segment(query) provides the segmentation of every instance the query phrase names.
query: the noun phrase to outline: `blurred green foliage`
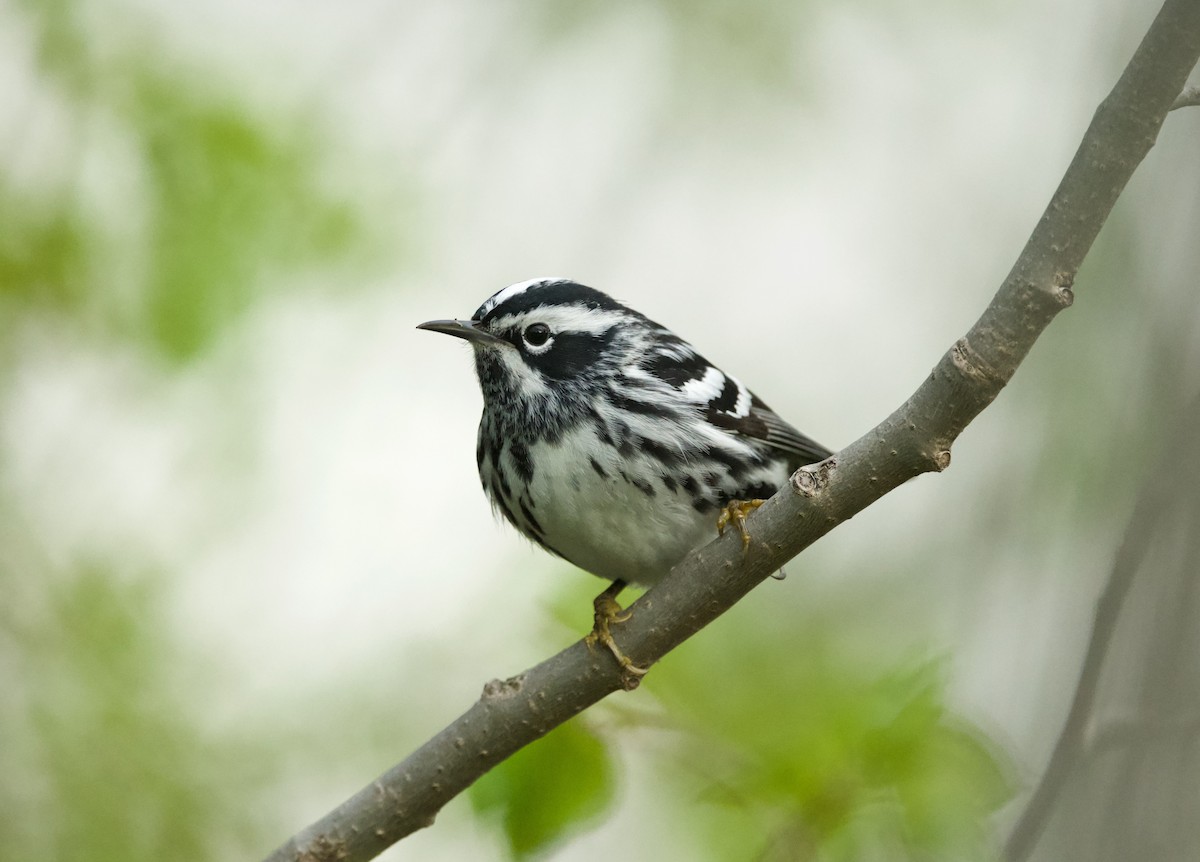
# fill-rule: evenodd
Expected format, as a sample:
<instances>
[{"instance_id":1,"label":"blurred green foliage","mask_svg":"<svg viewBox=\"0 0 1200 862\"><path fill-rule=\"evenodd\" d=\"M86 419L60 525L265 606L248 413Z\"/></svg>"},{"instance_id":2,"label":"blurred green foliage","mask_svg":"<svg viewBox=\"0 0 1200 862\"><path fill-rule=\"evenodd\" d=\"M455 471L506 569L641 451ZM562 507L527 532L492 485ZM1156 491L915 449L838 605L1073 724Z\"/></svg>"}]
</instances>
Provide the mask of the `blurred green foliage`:
<instances>
[{"instance_id":1,"label":"blurred green foliage","mask_svg":"<svg viewBox=\"0 0 1200 862\"><path fill-rule=\"evenodd\" d=\"M0 299L16 311L33 306L67 316L84 329L141 343L171 361L185 361L200 351L264 291L287 283L288 275L322 264L366 262L379 242L371 219L345 189L322 181L330 146L313 117L277 118L253 106L228 83L183 65L160 48L134 20L106 30L104 39L92 32L95 10L80 0L24 3L43 81L71 116L61 189L24 188L0 172ZM101 138L119 151L104 156L136 167L103 193L117 200L88 201L77 186L73 162L85 159L90 138ZM100 209L122 212L119 225L99 214ZM91 135L97 127L116 134Z\"/></svg>"},{"instance_id":2,"label":"blurred green foliage","mask_svg":"<svg viewBox=\"0 0 1200 862\"><path fill-rule=\"evenodd\" d=\"M665 42L663 54L676 85L674 100L695 96L724 97L731 87L759 95L785 92L794 96L794 88L808 77L799 73L809 30L800 24L811 11L812 2L782 3L775 0L757 0L747 3L732 3L727 0L661 0L639 6L638 13L659 25ZM611 5L597 0L575 0L571 2L542 1L530 4L527 10L544 39L552 43L592 31L615 13Z\"/></svg>"},{"instance_id":3,"label":"blurred green foliage","mask_svg":"<svg viewBox=\"0 0 1200 862\"><path fill-rule=\"evenodd\" d=\"M0 301L25 305L36 303L61 307L74 307L87 300L88 256L88 227L80 213L71 209L47 206L16 191L4 176L0 175L0 263Z\"/></svg>"},{"instance_id":4,"label":"blurred green foliage","mask_svg":"<svg viewBox=\"0 0 1200 862\"><path fill-rule=\"evenodd\" d=\"M202 346L222 326L250 303L253 286L266 284L264 269L308 266L346 254L365 231L360 214L350 202L333 198L316 184L321 147L304 127L274 129L236 105L203 99L180 99L175 82L147 75L135 81L128 116L151 118L144 145L151 189L156 190L148 247L151 251L146 300L146 319L152 339L173 355L185 357Z\"/></svg>"},{"instance_id":5,"label":"blurred green foliage","mask_svg":"<svg viewBox=\"0 0 1200 862\"><path fill-rule=\"evenodd\" d=\"M543 853L567 835L603 813L612 801L614 793L614 771L606 746L580 717L555 729L535 744L525 748L481 778L468 792L473 809L484 818L499 823L512 858L522 860Z\"/></svg>"},{"instance_id":6,"label":"blurred green foliage","mask_svg":"<svg viewBox=\"0 0 1200 862\"><path fill-rule=\"evenodd\" d=\"M87 859L97 862L162 859L219 859L240 846L245 852L257 824L245 802L263 779L270 759L265 750L201 728L190 711L200 682L194 666L176 647L164 614L161 582L154 576L135 577L104 564L85 564L72 571L42 571L35 591L16 583L34 574L26 564L15 568L11 556L0 558L0 587L11 600L0 604L0 638L5 652L3 730L0 734L0 844L7 859Z\"/></svg>"},{"instance_id":7,"label":"blurred green foliage","mask_svg":"<svg viewBox=\"0 0 1200 862\"><path fill-rule=\"evenodd\" d=\"M850 650L830 619L804 613L785 623L781 617L740 622L723 637L701 637L657 669L653 690L682 729L663 764L675 775L680 802L704 811L685 815L700 828L699 859L990 859L987 819L1011 795L1008 764L982 732L946 708L943 671L937 661L869 654Z\"/></svg>"},{"instance_id":8,"label":"blurred green foliage","mask_svg":"<svg viewBox=\"0 0 1200 862\"><path fill-rule=\"evenodd\" d=\"M102 344L119 342L139 348L144 359L181 365L204 351L257 299L320 267L358 267L374 261L379 238L375 221L344 182L331 183L331 146L315 116L275 116L240 93L235 82L183 63L135 8L73 0L32 0L4 13L33 45L27 111L14 122L0 168L0 348L20 343L7 337L24 323L50 317L60 331ZM211 727L212 717L200 707L214 683L203 660L184 648L170 622L170 573L144 563L144 550L132 546L120 560L87 561L31 527L0 473L0 684L5 692L0 711L0 855L7 859L186 860L246 858L278 838L258 796L279 767L280 737ZM20 362L11 350L0 353L0 366Z\"/></svg>"}]
</instances>

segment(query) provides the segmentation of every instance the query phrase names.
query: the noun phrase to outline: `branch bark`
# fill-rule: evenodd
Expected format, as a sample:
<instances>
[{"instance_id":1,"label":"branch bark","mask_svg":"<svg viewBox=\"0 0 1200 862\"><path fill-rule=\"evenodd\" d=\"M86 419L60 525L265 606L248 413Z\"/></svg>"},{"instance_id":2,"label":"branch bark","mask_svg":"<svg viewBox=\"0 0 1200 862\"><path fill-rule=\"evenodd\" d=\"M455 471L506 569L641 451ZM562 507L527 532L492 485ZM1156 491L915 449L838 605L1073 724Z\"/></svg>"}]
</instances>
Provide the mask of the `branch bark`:
<instances>
[{"instance_id":1,"label":"branch bark","mask_svg":"<svg viewBox=\"0 0 1200 862\"><path fill-rule=\"evenodd\" d=\"M632 606L632 617L614 630L621 648L636 664L647 668L724 612L780 566L841 523L919 473L945 470L955 438L999 393L1057 313L1071 304L1074 276L1131 175L1153 145L1165 117L1200 55L1200 1L1167 0L1110 95L1100 104L1076 154L1017 261L979 320L953 345L909 399L875 428L822 464L807 467L751 517L752 546L743 554L740 538L731 533L692 553ZM591 652L581 641L515 677L487 683L479 702L416 751L315 823L293 836L268 857L268 862L357 862L372 858L413 831L431 825L438 810L499 762L617 689L636 687L606 651Z\"/></svg>"}]
</instances>

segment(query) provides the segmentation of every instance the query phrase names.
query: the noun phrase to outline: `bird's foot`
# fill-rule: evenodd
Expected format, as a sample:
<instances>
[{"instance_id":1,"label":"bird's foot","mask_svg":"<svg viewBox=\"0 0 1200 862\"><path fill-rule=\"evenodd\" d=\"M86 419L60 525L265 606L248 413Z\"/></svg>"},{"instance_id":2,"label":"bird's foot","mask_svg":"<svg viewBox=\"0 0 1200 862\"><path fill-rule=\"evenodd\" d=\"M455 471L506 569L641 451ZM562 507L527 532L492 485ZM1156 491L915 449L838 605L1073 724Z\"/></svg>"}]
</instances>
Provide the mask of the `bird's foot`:
<instances>
[{"instance_id":1,"label":"bird's foot","mask_svg":"<svg viewBox=\"0 0 1200 862\"><path fill-rule=\"evenodd\" d=\"M748 513L761 506L766 500L760 499L745 501L732 501L722 509L717 522L717 530L719 535L723 535L724 529L732 523L738 529L743 545L743 550L748 549L751 538L745 524Z\"/></svg>"},{"instance_id":2,"label":"bird's foot","mask_svg":"<svg viewBox=\"0 0 1200 862\"><path fill-rule=\"evenodd\" d=\"M611 624L624 622L630 618L633 613L622 608L615 598L625 585L622 581L615 581L611 586L594 599L594 627L591 633L584 639L589 649L594 649L597 644L601 644L609 650L623 670L632 684L626 687L636 687L637 681L648 672L648 668L643 668L636 665L623 653L613 639L611 632Z\"/></svg>"}]
</instances>

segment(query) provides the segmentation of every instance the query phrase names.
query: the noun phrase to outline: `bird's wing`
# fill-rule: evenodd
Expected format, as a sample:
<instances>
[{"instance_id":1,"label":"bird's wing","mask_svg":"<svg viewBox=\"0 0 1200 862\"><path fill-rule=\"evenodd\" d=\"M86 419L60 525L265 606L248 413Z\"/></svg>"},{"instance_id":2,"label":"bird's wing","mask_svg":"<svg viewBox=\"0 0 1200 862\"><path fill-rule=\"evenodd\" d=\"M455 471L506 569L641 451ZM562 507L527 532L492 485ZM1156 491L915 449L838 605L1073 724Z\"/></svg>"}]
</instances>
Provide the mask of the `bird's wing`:
<instances>
[{"instance_id":1,"label":"bird's wing","mask_svg":"<svg viewBox=\"0 0 1200 862\"><path fill-rule=\"evenodd\" d=\"M802 433L767 406L759 397L750 392L751 404L749 413L744 417L732 417L727 420L725 414L709 414L709 420L718 426L730 428L743 435L761 440L771 446L795 457L799 466L818 462L832 455L831 451ZM730 420L730 426L721 424Z\"/></svg>"},{"instance_id":2,"label":"bird's wing","mask_svg":"<svg viewBox=\"0 0 1200 862\"><path fill-rule=\"evenodd\" d=\"M782 418L734 377L726 374L708 361L686 342L674 336L661 337L656 348L643 365L644 370L673 387L688 400L697 405L705 419L715 426L742 436L758 440L795 458L798 465L814 463L830 456L832 452L800 432Z\"/></svg>"}]
</instances>

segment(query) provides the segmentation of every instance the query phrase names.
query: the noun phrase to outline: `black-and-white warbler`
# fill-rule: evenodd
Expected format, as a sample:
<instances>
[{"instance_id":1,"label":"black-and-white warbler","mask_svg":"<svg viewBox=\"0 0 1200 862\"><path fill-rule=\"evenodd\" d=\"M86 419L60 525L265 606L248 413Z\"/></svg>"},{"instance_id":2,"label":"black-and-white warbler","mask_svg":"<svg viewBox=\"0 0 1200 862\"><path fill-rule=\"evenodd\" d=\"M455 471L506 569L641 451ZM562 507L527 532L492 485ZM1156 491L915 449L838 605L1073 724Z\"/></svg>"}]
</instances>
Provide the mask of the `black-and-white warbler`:
<instances>
[{"instance_id":1,"label":"black-and-white warbler","mask_svg":"<svg viewBox=\"0 0 1200 862\"><path fill-rule=\"evenodd\" d=\"M628 671L641 673L613 644L608 624L623 619L616 597L627 581L651 586L694 548L732 521L746 543L745 513L778 490L798 467L825 459L832 453L792 427L742 384L713 365L674 333L599 291L565 279L544 278L508 286L487 299L469 320L434 320L418 327L464 338L472 345L484 402L476 455L482 484L494 507L527 538L583 569L613 582L596 600L596 627L590 641L604 643Z\"/></svg>"}]
</instances>

